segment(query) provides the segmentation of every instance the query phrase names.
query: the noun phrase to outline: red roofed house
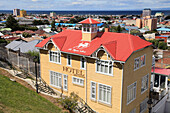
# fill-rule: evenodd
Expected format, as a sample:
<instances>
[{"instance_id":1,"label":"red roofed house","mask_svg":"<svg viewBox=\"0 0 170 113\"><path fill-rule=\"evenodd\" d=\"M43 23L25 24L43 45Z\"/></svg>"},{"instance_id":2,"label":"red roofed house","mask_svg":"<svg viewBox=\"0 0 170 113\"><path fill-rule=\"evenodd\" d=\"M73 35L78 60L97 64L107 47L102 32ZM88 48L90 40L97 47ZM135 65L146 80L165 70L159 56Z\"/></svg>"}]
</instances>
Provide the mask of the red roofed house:
<instances>
[{"instance_id":1,"label":"red roofed house","mask_svg":"<svg viewBox=\"0 0 170 113\"><path fill-rule=\"evenodd\" d=\"M103 32L97 32L97 26L98 22L90 18L87 19L80 22L82 25L82 30L65 30L57 34L47 38L35 46L40 49L41 77L45 82L58 91L68 96L72 92L74 92L88 104L94 111L102 113L126 113L133 112L140 113L138 112L148 113L147 102L149 94L152 60L152 44L135 36L128 34L123 33Z\"/></svg>"}]
</instances>

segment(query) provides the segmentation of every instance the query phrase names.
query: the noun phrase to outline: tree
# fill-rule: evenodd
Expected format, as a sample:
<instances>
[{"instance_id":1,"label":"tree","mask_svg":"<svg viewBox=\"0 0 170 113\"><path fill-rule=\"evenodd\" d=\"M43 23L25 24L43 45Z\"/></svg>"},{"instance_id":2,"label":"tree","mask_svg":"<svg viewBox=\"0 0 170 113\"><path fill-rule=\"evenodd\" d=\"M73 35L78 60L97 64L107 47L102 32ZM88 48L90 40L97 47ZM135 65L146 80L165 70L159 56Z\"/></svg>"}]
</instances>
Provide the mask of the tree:
<instances>
[{"instance_id":1,"label":"tree","mask_svg":"<svg viewBox=\"0 0 170 113\"><path fill-rule=\"evenodd\" d=\"M124 30L125 30L125 28L120 26L119 24L116 28L116 26L112 26L110 30L111 32L115 32L120 33Z\"/></svg>"},{"instance_id":2,"label":"tree","mask_svg":"<svg viewBox=\"0 0 170 113\"><path fill-rule=\"evenodd\" d=\"M167 43L163 42L161 42L158 44L158 48L161 49L166 50L167 48Z\"/></svg>"},{"instance_id":3,"label":"tree","mask_svg":"<svg viewBox=\"0 0 170 113\"><path fill-rule=\"evenodd\" d=\"M120 25L118 25L116 29L117 32L120 33L122 31Z\"/></svg>"},{"instance_id":4,"label":"tree","mask_svg":"<svg viewBox=\"0 0 170 113\"><path fill-rule=\"evenodd\" d=\"M29 55L33 57L35 57L36 56L39 63L40 59L39 61L40 55L39 57L39 52L35 51L30 51L30 50L26 53Z\"/></svg>"},{"instance_id":5,"label":"tree","mask_svg":"<svg viewBox=\"0 0 170 113\"><path fill-rule=\"evenodd\" d=\"M141 32L138 30L132 29L134 30L130 30L130 34L135 35L135 34L139 34Z\"/></svg>"},{"instance_id":6,"label":"tree","mask_svg":"<svg viewBox=\"0 0 170 113\"><path fill-rule=\"evenodd\" d=\"M51 24L51 31L56 31L55 25L55 21L53 20Z\"/></svg>"},{"instance_id":7,"label":"tree","mask_svg":"<svg viewBox=\"0 0 170 113\"><path fill-rule=\"evenodd\" d=\"M33 25L44 25L44 23L40 20L34 20L33 23Z\"/></svg>"},{"instance_id":8,"label":"tree","mask_svg":"<svg viewBox=\"0 0 170 113\"><path fill-rule=\"evenodd\" d=\"M15 31L19 29L19 25L17 21L18 20L14 20L16 19L11 15L8 15L10 16L8 17L6 23L6 27L11 28L13 32L14 31Z\"/></svg>"},{"instance_id":9,"label":"tree","mask_svg":"<svg viewBox=\"0 0 170 113\"><path fill-rule=\"evenodd\" d=\"M26 38L29 37L33 36L32 35L26 32L22 33L22 36Z\"/></svg>"}]
</instances>

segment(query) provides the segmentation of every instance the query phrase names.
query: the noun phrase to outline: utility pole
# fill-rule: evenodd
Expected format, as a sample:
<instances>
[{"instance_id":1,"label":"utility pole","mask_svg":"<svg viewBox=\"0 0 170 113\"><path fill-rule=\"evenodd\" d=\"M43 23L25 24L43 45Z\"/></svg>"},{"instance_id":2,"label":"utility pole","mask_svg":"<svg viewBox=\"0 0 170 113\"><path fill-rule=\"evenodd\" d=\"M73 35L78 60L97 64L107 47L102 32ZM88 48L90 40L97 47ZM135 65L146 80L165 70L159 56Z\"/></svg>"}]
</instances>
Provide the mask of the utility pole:
<instances>
[{"instance_id":1,"label":"utility pole","mask_svg":"<svg viewBox=\"0 0 170 113\"><path fill-rule=\"evenodd\" d=\"M36 80L36 93L38 93L38 89L37 76L37 57L35 55L34 59L35 61L35 68Z\"/></svg>"}]
</instances>

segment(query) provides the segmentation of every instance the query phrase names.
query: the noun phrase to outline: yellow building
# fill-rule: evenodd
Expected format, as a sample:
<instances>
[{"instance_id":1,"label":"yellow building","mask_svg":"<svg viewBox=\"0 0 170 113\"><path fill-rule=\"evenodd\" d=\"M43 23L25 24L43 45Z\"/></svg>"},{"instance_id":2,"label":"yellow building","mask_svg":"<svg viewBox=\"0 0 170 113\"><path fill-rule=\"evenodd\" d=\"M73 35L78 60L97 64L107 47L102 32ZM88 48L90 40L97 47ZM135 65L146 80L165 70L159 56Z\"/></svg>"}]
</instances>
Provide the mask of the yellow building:
<instances>
[{"instance_id":1,"label":"yellow building","mask_svg":"<svg viewBox=\"0 0 170 113\"><path fill-rule=\"evenodd\" d=\"M152 30L157 29L157 18L150 18L150 16L147 16L147 17L136 19L136 26L139 28L145 28L149 30Z\"/></svg>"},{"instance_id":2,"label":"yellow building","mask_svg":"<svg viewBox=\"0 0 170 113\"><path fill-rule=\"evenodd\" d=\"M25 10L20 10L20 17L25 17L27 14Z\"/></svg>"},{"instance_id":3,"label":"yellow building","mask_svg":"<svg viewBox=\"0 0 170 113\"><path fill-rule=\"evenodd\" d=\"M71 92L75 92L81 98L95 111L99 113L148 113L147 106L147 102L149 94L150 81L152 60L152 48L151 43L147 42L143 40L138 37L128 34L122 33L117 33L107 32L101 33L97 32L97 26L98 22L90 18L80 22L82 25L82 31L78 30L65 30L44 40L35 46L40 49L40 56L41 78L42 79L53 88L60 92L63 90L63 94L68 96Z\"/></svg>"}]
</instances>

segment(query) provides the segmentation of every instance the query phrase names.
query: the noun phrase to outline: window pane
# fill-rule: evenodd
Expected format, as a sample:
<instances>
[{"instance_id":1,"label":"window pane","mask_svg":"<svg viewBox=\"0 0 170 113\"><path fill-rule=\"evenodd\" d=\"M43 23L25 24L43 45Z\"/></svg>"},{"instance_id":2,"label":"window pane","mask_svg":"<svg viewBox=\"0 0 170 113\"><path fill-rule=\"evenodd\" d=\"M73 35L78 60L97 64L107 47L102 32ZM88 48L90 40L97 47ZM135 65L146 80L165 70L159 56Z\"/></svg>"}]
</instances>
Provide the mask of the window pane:
<instances>
[{"instance_id":1,"label":"window pane","mask_svg":"<svg viewBox=\"0 0 170 113\"><path fill-rule=\"evenodd\" d=\"M105 73L108 73L108 65L106 65L105 68Z\"/></svg>"}]
</instances>

